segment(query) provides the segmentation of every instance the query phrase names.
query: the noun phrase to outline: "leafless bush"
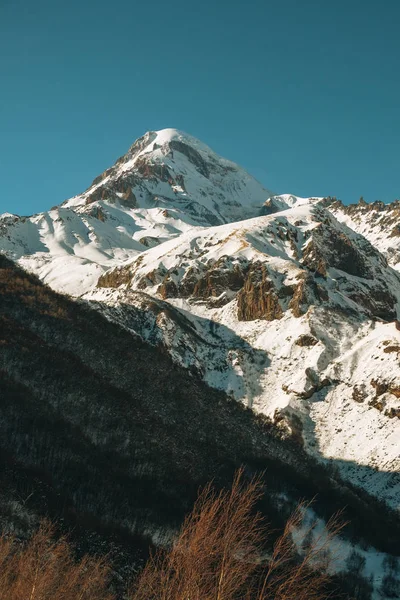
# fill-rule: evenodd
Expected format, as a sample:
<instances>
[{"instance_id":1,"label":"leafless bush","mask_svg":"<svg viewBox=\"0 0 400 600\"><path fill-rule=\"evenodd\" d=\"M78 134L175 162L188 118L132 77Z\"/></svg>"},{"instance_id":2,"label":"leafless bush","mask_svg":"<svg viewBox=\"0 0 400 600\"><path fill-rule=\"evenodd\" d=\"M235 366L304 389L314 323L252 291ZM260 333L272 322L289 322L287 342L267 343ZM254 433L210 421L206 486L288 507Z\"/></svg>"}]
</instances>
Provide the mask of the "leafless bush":
<instances>
[{"instance_id":1,"label":"leafless bush","mask_svg":"<svg viewBox=\"0 0 400 600\"><path fill-rule=\"evenodd\" d=\"M0 600L114 600L114 596L107 591L108 577L108 568L104 560L94 559L87 556L79 561L74 560L70 547L65 539L54 541L52 528L48 525L42 524L38 531L28 542L20 543L12 538L0 537Z\"/></svg>"},{"instance_id":2,"label":"leafless bush","mask_svg":"<svg viewBox=\"0 0 400 600\"><path fill-rule=\"evenodd\" d=\"M298 552L292 533L301 526L307 505L302 504L289 519L283 532L273 546L271 554L267 557L264 544L269 532L260 514L255 511L255 506L262 494L261 480L255 478L247 485L243 485L243 471L238 471L230 490L217 493L209 485L201 492L192 512L186 519L171 550L159 550L149 560L131 593L130 600L290 600L317 600L329 597L326 587L329 580L328 569L331 558L328 550L334 537L341 528L337 519L332 519L323 534L314 538L301 556Z\"/></svg>"},{"instance_id":3,"label":"leafless bush","mask_svg":"<svg viewBox=\"0 0 400 600\"><path fill-rule=\"evenodd\" d=\"M315 522L301 535L308 537L307 544L301 544L298 533L302 525L308 504L300 504L288 521L283 532L268 552L266 541L271 532L256 509L257 502L262 496L261 480L256 478L245 485L243 471L239 471L235 477L231 489L217 492L209 485L200 494L192 512L187 516L172 548L168 550L159 550L150 558L130 593L130 600L318 600L329 597L326 590L331 553L332 538L341 528L334 518L318 536L315 531ZM28 541L23 543L5 536L0 536L0 600L115 600L115 596L108 591L109 569L105 559L96 559L86 556L76 561L66 539L55 540L51 526L43 523L37 533Z\"/></svg>"}]
</instances>

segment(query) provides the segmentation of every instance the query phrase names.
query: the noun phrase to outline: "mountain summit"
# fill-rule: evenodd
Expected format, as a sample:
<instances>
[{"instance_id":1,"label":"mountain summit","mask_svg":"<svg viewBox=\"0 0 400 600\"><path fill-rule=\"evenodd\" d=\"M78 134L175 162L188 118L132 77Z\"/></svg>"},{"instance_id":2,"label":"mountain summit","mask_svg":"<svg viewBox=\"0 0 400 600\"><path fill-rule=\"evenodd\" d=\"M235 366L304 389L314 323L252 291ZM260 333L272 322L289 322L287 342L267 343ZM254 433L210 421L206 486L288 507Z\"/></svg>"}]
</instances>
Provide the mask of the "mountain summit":
<instances>
[{"instance_id":1,"label":"mountain summit","mask_svg":"<svg viewBox=\"0 0 400 600\"><path fill-rule=\"evenodd\" d=\"M118 159L114 165L97 177L85 192L48 211L27 218L6 214L1 217L1 248L6 254L37 274L57 290L79 295L95 284L104 270L131 258L150 247L177 236L190 229L221 224L256 216L261 213L264 203L272 194L239 166L220 157L204 144L194 138L175 129L165 129L157 132L149 132L135 142L124 156Z\"/></svg>"},{"instance_id":2,"label":"mountain summit","mask_svg":"<svg viewBox=\"0 0 400 600\"><path fill-rule=\"evenodd\" d=\"M377 202L369 208L364 202L347 208L333 198L301 198L288 194L274 196L238 165L220 157L200 141L173 128L144 134L113 166L97 177L85 192L44 213L26 217L4 214L0 221L0 249L55 289L79 297L138 338L169 353L176 365L270 419L308 453L327 463L333 461L344 477L397 509L400 495L398 442L400 430L400 298L398 202L386 208Z\"/></svg>"},{"instance_id":3,"label":"mountain summit","mask_svg":"<svg viewBox=\"0 0 400 600\"><path fill-rule=\"evenodd\" d=\"M130 207L151 209L155 207L170 210L175 219L193 220L193 225L214 225L254 216L259 213L264 203L271 193L266 190L252 177L236 164L220 157L203 143L189 135L174 129L165 129L160 131L147 133L133 144L125 155L116 161L115 165L96 178L91 186L84 194L64 203L68 207L91 203L101 199L118 201Z\"/></svg>"}]
</instances>

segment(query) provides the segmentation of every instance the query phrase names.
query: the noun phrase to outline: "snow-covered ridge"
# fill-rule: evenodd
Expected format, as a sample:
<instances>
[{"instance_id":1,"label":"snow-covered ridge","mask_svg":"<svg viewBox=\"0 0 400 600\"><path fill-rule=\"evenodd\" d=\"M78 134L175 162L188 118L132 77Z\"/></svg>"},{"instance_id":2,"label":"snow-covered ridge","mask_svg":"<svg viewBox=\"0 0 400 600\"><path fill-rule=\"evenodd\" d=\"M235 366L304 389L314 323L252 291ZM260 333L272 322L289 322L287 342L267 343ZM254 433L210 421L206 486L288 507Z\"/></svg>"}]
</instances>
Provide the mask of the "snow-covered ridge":
<instances>
[{"instance_id":1,"label":"snow-covered ridge","mask_svg":"<svg viewBox=\"0 0 400 600\"><path fill-rule=\"evenodd\" d=\"M380 201L373 202L369 204L360 199L359 203L345 206L340 201L333 199L327 199L325 203L330 211L335 215L337 219L345 223L354 230L366 237L375 247L385 255L388 261L395 269L400 271L400 201L396 199L393 203L385 204Z\"/></svg>"},{"instance_id":2,"label":"snow-covered ridge","mask_svg":"<svg viewBox=\"0 0 400 600\"><path fill-rule=\"evenodd\" d=\"M152 343L165 345L178 363L196 371L211 385L222 389L256 410L272 416L302 441L310 452L336 461L345 474L397 508L400 491L399 467L400 368L400 334L399 325L400 277L387 263L384 257L363 237L339 222L318 202L294 202L293 208L241 222L188 232L143 253L136 259L108 272L99 279L98 289L85 296L112 317Z\"/></svg>"},{"instance_id":3,"label":"snow-covered ridge","mask_svg":"<svg viewBox=\"0 0 400 600\"><path fill-rule=\"evenodd\" d=\"M130 259L146 249L189 230L243 219L260 214L264 203L271 194L239 166L219 156L196 139L172 128L156 132L148 132L133 144L127 153L95 180L86 192L48 211L29 217L18 217L7 214L0 219L0 250L40 276L45 281L57 290L79 295L90 289L105 270Z\"/></svg>"},{"instance_id":4,"label":"snow-covered ridge","mask_svg":"<svg viewBox=\"0 0 400 600\"><path fill-rule=\"evenodd\" d=\"M396 508L400 494L399 468L400 364L400 276L392 267L399 267L398 205L344 207L340 203L320 198L301 198L288 194L274 196L239 166L217 155L203 143L173 128L145 134L110 168L100 175L85 192L46 212L24 218L8 213L0 216L0 249L57 290L80 296L148 342L165 346L175 361L194 371L210 384L270 416L322 460L333 459L345 475Z\"/></svg>"}]
</instances>

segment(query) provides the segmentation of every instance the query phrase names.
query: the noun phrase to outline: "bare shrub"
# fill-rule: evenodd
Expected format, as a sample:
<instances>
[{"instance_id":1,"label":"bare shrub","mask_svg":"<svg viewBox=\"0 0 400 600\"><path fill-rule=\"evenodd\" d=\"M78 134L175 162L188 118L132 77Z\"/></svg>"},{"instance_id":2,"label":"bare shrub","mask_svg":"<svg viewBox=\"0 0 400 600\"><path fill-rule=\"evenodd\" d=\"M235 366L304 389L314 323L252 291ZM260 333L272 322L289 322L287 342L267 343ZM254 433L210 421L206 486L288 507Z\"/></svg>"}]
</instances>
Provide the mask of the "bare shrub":
<instances>
[{"instance_id":1,"label":"bare shrub","mask_svg":"<svg viewBox=\"0 0 400 600\"><path fill-rule=\"evenodd\" d=\"M304 533L303 521L308 504L300 504L287 522L283 532L274 543L268 544L268 536L272 533L255 507L263 492L261 479L255 478L245 485L243 470L236 474L231 489L218 492L209 485L201 492L192 511L187 517L171 549L160 549L152 555L130 592L129 600L320 600L328 597L329 569L331 561L332 538L341 528L336 519L331 520L319 534L314 521ZM109 568L105 559L97 559L86 556L76 561L66 538L55 540L51 526L44 523L29 541L19 543L15 538L0 536L0 600L116 600L109 590ZM302 545L302 538L307 537L307 543ZM393 585L388 579L387 586Z\"/></svg>"},{"instance_id":2,"label":"bare shrub","mask_svg":"<svg viewBox=\"0 0 400 600\"><path fill-rule=\"evenodd\" d=\"M201 600L211 599L222 600L233 598L244 591L257 568L263 533L262 522L260 515L252 511L261 494L261 486L259 480L254 480L245 488L242 483L243 475L241 471L236 475L231 490L216 493L209 484L199 496L191 513L185 520L180 532L171 550L159 550L149 560L137 583L136 588L131 597L135 600L176 600L180 599Z\"/></svg>"},{"instance_id":3,"label":"bare shrub","mask_svg":"<svg viewBox=\"0 0 400 600\"><path fill-rule=\"evenodd\" d=\"M150 558L129 596L131 600L284 600L316 600L328 597L327 584L329 580L328 569L331 558L328 550L333 538L341 528L337 519L332 519L323 534L314 537L300 556L292 534L301 526L307 505L301 504L288 521L282 534L275 543L269 556L265 548L265 541L270 533L260 514L254 511L256 504L262 494L261 479L254 479L245 486L243 482L243 471L238 471L230 491L215 492L210 485L201 492L192 512L186 519L171 550L159 550Z\"/></svg>"},{"instance_id":4,"label":"bare shrub","mask_svg":"<svg viewBox=\"0 0 400 600\"><path fill-rule=\"evenodd\" d=\"M36 534L27 542L21 543L12 538L0 536L0 600L114 600L114 596L107 591L109 569L104 560L96 559L86 556L79 561L75 561L69 545L65 539L54 541L52 528L46 524L42 524Z\"/></svg>"}]
</instances>

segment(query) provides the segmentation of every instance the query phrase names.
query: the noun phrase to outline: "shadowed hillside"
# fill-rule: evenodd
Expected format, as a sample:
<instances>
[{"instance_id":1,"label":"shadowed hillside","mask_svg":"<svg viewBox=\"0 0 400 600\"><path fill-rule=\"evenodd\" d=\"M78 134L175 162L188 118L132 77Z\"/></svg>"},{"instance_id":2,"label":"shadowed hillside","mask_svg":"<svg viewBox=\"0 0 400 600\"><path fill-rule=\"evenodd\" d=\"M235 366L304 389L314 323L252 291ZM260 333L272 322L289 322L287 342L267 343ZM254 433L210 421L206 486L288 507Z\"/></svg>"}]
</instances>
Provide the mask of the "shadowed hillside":
<instances>
[{"instance_id":1,"label":"shadowed hillside","mask_svg":"<svg viewBox=\"0 0 400 600\"><path fill-rule=\"evenodd\" d=\"M25 535L40 516L58 520L61 528L74 528L74 535L86 549L109 549L112 540L145 554L138 536L165 534L178 526L194 501L199 485L213 479L217 486L229 482L236 467L245 463L248 473L265 469L266 494L263 509L279 528L292 506L283 506L278 498L283 492L295 502L296 498L320 495L315 507L318 512L329 514L346 505L352 524L351 535L363 535L377 546L395 552L398 535L398 521L376 501L337 482L292 442L281 440L276 429L264 418L257 418L253 413L174 364L167 354L143 342L87 306L55 293L4 257L0 255L0 408L1 510L2 528Z\"/></svg>"}]
</instances>

